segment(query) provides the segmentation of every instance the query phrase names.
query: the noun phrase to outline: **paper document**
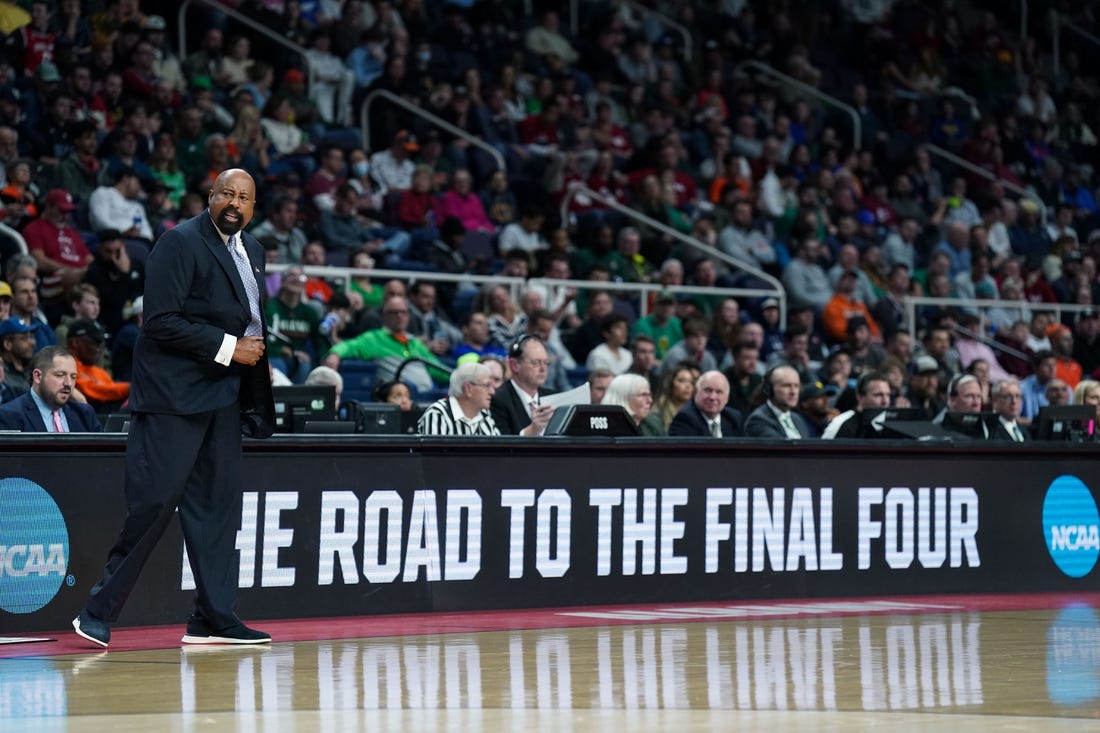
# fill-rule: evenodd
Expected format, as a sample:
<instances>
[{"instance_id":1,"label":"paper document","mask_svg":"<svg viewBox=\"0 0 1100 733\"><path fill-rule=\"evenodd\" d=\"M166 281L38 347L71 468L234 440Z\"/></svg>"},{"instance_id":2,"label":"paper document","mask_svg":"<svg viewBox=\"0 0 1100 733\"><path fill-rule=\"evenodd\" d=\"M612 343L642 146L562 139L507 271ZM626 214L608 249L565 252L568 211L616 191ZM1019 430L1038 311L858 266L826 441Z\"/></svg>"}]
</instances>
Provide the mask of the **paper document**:
<instances>
[{"instance_id":1,"label":"paper document","mask_svg":"<svg viewBox=\"0 0 1100 733\"><path fill-rule=\"evenodd\" d=\"M586 382L578 387L562 392L540 397L539 405L550 405L556 408L579 404L590 404L591 399L591 395L589 386Z\"/></svg>"}]
</instances>

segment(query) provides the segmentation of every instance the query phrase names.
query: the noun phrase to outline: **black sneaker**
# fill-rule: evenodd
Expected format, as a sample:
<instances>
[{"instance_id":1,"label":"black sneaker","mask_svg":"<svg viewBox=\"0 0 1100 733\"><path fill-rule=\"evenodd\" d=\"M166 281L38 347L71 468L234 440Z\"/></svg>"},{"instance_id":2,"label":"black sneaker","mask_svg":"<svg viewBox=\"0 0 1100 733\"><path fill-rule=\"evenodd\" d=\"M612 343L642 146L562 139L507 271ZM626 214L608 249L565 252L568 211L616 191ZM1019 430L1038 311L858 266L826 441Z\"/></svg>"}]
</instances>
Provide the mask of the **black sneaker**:
<instances>
[{"instance_id":1,"label":"black sneaker","mask_svg":"<svg viewBox=\"0 0 1100 733\"><path fill-rule=\"evenodd\" d=\"M242 623L214 631L204 622L196 620L189 620L187 627L187 632L181 639L182 643L191 644L262 644L271 642L270 634L250 628Z\"/></svg>"},{"instance_id":2,"label":"black sneaker","mask_svg":"<svg viewBox=\"0 0 1100 733\"><path fill-rule=\"evenodd\" d=\"M105 648L110 642L110 628L105 622L93 616L86 610L82 610L79 616L72 620L72 624L77 634L83 638Z\"/></svg>"}]
</instances>

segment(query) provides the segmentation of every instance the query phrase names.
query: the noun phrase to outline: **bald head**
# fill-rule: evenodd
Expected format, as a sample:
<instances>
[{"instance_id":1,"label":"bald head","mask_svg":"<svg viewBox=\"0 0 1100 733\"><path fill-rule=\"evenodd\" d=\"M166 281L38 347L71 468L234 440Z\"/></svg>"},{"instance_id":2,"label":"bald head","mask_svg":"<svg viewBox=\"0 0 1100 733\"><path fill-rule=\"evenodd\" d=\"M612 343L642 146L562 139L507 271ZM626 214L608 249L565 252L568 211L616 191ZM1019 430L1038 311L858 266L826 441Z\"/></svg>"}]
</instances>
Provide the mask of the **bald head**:
<instances>
[{"instance_id":1,"label":"bald head","mask_svg":"<svg viewBox=\"0 0 1100 733\"><path fill-rule=\"evenodd\" d=\"M211 218L217 228L225 235L232 235L244 229L253 218L255 202L255 183L251 175L242 169L229 169L218 175L209 193L208 204Z\"/></svg>"}]
</instances>

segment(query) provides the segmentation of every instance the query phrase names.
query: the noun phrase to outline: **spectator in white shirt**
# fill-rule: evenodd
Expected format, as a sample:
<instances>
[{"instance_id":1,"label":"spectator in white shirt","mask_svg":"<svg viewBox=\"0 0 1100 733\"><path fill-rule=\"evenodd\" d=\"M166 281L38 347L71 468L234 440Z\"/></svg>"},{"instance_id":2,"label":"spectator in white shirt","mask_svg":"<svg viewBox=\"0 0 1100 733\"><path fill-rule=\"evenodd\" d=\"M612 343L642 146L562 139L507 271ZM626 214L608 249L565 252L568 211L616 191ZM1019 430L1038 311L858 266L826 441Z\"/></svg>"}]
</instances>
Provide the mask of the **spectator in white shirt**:
<instances>
[{"instance_id":1,"label":"spectator in white shirt","mask_svg":"<svg viewBox=\"0 0 1100 733\"><path fill-rule=\"evenodd\" d=\"M115 177L113 185L97 187L89 199L89 219L94 230L114 229L122 233L125 238L152 241L153 233L145 214L145 210L139 200L142 190L141 181L133 168L120 168Z\"/></svg>"},{"instance_id":2,"label":"spectator in white shirt","mask_svg":"<svg viewBox=\"0 0 1100 733\"><path fill-rule=\"evenodd\" d=\"M501 232L498 242L498 248L500 252L506 252L518 249L527 252L534 252L548 249L549 245L541 234L541 229L544 222L544 217L542 211L536 207L525 207L521 213L519 221L507 224Z\"/></svg>"}]
</instances>

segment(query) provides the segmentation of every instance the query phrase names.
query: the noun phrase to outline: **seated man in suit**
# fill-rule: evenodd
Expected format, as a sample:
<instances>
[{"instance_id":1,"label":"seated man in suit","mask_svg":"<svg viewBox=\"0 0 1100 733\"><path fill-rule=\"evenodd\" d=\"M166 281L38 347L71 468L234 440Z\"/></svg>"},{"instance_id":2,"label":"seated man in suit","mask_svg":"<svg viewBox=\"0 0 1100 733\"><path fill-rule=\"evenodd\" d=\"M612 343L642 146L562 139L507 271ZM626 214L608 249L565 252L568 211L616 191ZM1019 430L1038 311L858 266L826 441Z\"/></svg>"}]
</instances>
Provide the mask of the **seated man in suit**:
<instances>
[{"instance_id":1,"label":"seated man in suit","mask_svg":"<svg viewBox=\"0 0 1100 733\"><path fill-rule=\"evenodd\" d=\"M889 407L891 396L889 383L881 373L869 370L861 375L856 386L856 407L838 415L828 424L822 436L823 439L846 438L858 438L862 429L862 413L863 409Z\"/></svg>"},{"instance_id":2,"label":"seated man in suit","mask_svg":"<svg viewBox=\"0 0 1100 733\"><path fill-rule=\"evenodd\" d=\"M703 373L698 379L693 400L685 404L673 418L670 424L668 434L672 436L691 436L736 437L743 435L743 420L740 414L727 406L730 390L727 378L720 371L712 370Z\"/></svg>"},{"instance_id":3,"label":"seated man in suit","mask_svg":"<svg viewBox=\"0 0 1100 733\"><path fill-rule=\"evenodd\" d=\"M745 433L747 437L781 439L799 439L811 437L811 432L801 416L794 411L799 405L801 385L799 374L793 367L781 366L774 368L764 376L763 390L767 400L750 414L745 423Z\"/></svg>"},{"instance_id":4,"label":"seated man in suit","mask_svg":"<svg viewBox=\"0 0 1100 733\"><path fill-rule=\"evenodd\" d=\"M77 375L76 360L66 348L58 346L48 346L39 351L33 358L31 368L32 385L30 390L19 397L0 406L0 429L27 432L101 432L102 428L92 408L71 399Z\"/></svg>"},{"instance_id":5,"label":"seated man in suit","mask_svg":"<svg viewBox=\"0 0 1100 733\"><path fill-rule=\"evenodd\" d=\"M502 435L518 435L530 437L541 435L553 412L553 406L540 404L540 397L550 393L542 387L548 376L549 356L543 340L535 335L527 334L516 340L509 349L508 363L513 377L499 388L492 397L490 408L493 421Z\"/></svg>"},{"instance_id":6,"label":"seated man in suit","mask_svg":"<svg viewBox=\"0 0 1100 733\"><path fill-rule=\"evenodd\" d=\"M1025 442L1030 439L1026 429L1018 423L1022 408L1022 392L1018 379L1010 377L997 381L992 387L992 402L993 410L999 414L998 424L989 439L1004 441Z\"/></svg>"}]
</instances>

